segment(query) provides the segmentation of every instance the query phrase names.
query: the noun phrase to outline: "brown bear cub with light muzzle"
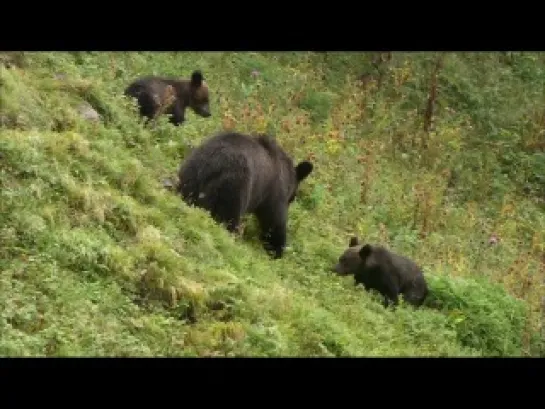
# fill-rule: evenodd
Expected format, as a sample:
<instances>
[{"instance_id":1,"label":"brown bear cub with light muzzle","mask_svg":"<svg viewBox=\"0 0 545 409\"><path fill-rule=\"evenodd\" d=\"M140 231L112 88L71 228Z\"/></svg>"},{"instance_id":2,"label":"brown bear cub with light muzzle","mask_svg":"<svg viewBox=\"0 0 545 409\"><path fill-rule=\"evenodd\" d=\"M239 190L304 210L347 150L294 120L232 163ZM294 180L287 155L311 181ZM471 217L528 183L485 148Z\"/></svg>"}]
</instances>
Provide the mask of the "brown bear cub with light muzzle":
<instances>
[{"instance_id":1,"label":"brown bear cub with light muzzle","mask_svg":"<svg viewBox=\"0 0 545 409\"><path fill-rule=\"evenodd\" d=\"M367 291L372 289L378 291L384 298L384 306L388 307L392 303L397 306L400 293L406 302L416 307L421 306L428 295L428 287L421 268L408 258L394 253L383 247L369 244L360 244L357 237L351 237L349 244L349 248L345 250L333 268L334 273L342 276L349 275L354 275L356 285L363 284Z\"/></svg>"},{"instance_id":2,"label":"brown bear cub with light muzzle","mask_svg":"<svg viewBox=\"0 0 545 409\"><path fill-rule=\"evenodd\" d=\"M165 77L149 76L138 79L129 85L125 91L125 96L137 99L140 115L148 119L147 121L151 120L162 114L170 115L170 123L179 126L185 121L185 111L188 106L198 115L202 117L211 117L209 98L209 92L208 87L200 71L194 71L189 79L180 79Z\"/></svg>"}]
</instances>

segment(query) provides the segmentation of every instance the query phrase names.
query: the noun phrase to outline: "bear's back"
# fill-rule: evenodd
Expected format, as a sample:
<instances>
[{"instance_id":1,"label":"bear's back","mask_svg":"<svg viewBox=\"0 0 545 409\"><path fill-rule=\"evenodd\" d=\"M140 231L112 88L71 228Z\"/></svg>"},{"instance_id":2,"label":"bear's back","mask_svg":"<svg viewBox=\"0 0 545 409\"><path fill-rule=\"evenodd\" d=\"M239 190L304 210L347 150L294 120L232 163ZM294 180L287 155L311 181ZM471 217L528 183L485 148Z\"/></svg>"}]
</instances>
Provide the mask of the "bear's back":
<instances>
[{"instance_id":1,"label":"bear's back","mask_svg":"<svg viewBox=\"0 0 545 409\"><path fill-rule=\"evenodd\" d=\"M273 176L274 172L272 160L267 150L257 142L254 138L238 133L221 133L205 141L199 146L195 148L184 162L180 171L180 176L184 178L194 178L192 177L206 178L208 174L222 173L226 175L236 173L240 178L257 179L263 184L264 175Z\"/></svg>"},{"instance_id":2,"label":"bear's back","mask_svg":"<svg viewBox=\"0 0 545 409\"><path fill-rule=\"evenodd\" d=\"M136 91L143 91L153 93L157 93L161 94L165 91L167 87L172 86L178 94L183 83L179 80L173 78L152 76L145 76L147 77L142 77L132 82L127 88L126 93L133 93Z\"/></svg>"},{"instance_id":3,"label":"bear's back","mask_svg":"<svg viewBox=\"0 0 545 409\"><path fill-rule=\"evenodd\" d=\"M254 139L245 135L237 133L220 133L203 142L201 145L194 149L189 159L195 159L200 156L200 160L205 159L209 155L216 155L220 154L229 156L233 158L240 157L256 158L268 160L269 156L264 148Z\"/></svg>"},{"instance_id":4,"label":"bear's back","mask_svg":"<svg viewBox=\"0 0 545 409\"><path fill-rule=\"evenodd\" d=\"M406 276L410 275L411 277L418 274L419 268L414 261L407 257L396 253L382 246L373 246L372 260L371 262L380 264L389 269L394 270L400 274Z\"/></svg>"}]
</instances>

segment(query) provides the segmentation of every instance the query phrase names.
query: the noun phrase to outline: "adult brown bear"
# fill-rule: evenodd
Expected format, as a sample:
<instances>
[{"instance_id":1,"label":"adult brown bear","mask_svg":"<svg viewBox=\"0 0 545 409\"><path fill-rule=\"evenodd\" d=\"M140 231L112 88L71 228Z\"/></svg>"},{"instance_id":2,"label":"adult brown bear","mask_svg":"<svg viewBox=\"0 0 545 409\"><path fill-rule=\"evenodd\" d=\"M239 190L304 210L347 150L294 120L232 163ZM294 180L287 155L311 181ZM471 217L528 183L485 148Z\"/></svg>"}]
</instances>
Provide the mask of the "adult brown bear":
<instances>
[{"instance_id":1,"label":"adult brown bear","mask_svg":"<svg viewBox=\"0 0 545 409\"><path fill-rule=\"evenodd\" d=\"M216 221L224 224L230 232L237 232L242 216L247 213L255 214L261 229L261 239L266 250L273 252L275 258L281 258L286 244L286 229L289 206L295 197L300 183L309 176L313 169L312 163L303 161L294 166L292 159L273 139L266 135L250 136L235 132L225 132L212 137L193 150L189 156L180 167L178 190L184 200L188 203L208 210Z\"/></svg>"}]
</instances>

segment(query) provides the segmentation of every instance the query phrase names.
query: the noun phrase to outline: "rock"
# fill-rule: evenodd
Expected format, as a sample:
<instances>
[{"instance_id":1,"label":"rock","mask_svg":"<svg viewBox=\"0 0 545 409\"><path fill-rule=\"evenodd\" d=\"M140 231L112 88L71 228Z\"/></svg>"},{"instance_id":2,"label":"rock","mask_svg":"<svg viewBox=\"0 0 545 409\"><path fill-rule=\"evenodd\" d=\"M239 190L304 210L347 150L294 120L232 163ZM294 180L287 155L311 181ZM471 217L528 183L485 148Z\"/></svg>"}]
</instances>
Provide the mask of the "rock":
<instances>
[{"instance_id":1,"label":"rock","mask_svg":"<svg viewBox=\"0 0 545 409\"><path fill-rule=\"evenodd\" d=\"M162 178L162 183L163 187L169 190L173 190L175 187L175 181L171 178L164 178L163 180Z\"/></svg>"},{"instance_id":2,"label":"rock","mask_svg":"<svg viewBox=\"0 0 545 409\"><path fill-rule=\"evenodd\" d=\"M78 106L78 111L83 118L89 121L100 121L100 116L95 109L94 109L87 103L83 103Z\"/></svg>"}]
</instances>

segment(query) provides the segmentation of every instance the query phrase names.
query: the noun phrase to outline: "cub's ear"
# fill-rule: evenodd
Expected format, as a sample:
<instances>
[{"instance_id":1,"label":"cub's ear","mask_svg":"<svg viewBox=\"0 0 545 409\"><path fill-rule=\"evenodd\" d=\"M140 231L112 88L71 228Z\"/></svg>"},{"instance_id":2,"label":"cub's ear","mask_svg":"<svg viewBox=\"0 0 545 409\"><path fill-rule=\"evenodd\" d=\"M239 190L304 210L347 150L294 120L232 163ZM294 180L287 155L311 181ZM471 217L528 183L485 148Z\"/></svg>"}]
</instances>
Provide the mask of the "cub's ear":
<instances>
[{"instance_id":1,"label":"cub's ear","mask_svg":"<svg viewBox=\"0 0 545 409\"><path fill-rule=\"evenodd\" d=\"M367 244L361 248L359 252L360 258L365 261L370 255L372 252L372 246L369 244Z\"/></svg>"},{"instance_id":2,"label":"cub's ear","mask_svg":"<svg viewBox=\"0 0 545 409\"><path fill-rule=\"evenodd\" d=\"M311 162L307 161L301 161L295 168L297 181L300 182L307 178L312 171L313 169L313 165Z\"/></svg>"},{"instance_id":3,"label":"cub's ear","mask_svg":"<svg viewBox=\"0 0 545 409\"><path fill-rule=\"evenodd\" d=\"M349 242L349 247L353 247L358 245L359 243L358 237L357 236L353 236L353 238L352 236Z\"/></svg>"},{"instance_id":4,"label":"cub's ear","mask_svg":"<svg viewBox=\"0 0 545 409\"><path fill-rule=\"evenodd\" d=\"M201 87L203 80L203 76L200 70L197 70L193 72L191 76L191 86L196 87L196 88Z\"/></svg>"}]
</instances>

